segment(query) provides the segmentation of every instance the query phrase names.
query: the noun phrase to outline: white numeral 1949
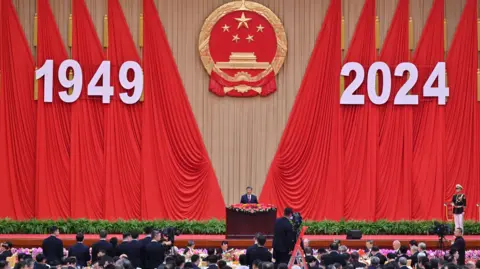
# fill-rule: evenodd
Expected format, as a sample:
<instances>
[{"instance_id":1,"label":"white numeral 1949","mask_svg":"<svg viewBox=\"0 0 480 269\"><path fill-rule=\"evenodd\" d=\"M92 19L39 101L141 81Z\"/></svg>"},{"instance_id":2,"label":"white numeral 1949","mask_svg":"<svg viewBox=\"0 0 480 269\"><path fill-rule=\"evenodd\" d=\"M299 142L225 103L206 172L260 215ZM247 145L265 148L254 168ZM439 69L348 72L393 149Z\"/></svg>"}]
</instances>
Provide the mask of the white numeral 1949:
<instances>
[{"instance_id":1,"label":"white numeral 1949","mask_svg":"<svg viewBox=\"0 0 480 269\"><path fill-rule=\"evenodd\" d=\"M69 59L62 62L59 67L58 74L58 80L62 87L68 89L72 89L70 93L66 90L58 92L59 96L62 101L68 103L74 103L81 95L83 84L83 75L81 66L77 61ZM133 94L124 93L120 93L120 99L126 104L134 104L140 100L143 90L143 73L139 63L132 61L127 61L120 67L119 74L119 80L122 87L126 90L133 90ZM88 96L102 96L102 103L110 103L111 96L114 96L114 87L110 84L111 72L111 65L110 61L103 61L90 81L88 87L87 92ZM44 102L49 103L53 101L53 86L54 64L53 60L47 60L41 68L36 71L36 79L38 80L44 77ZM127 76L130 69L132 70L134 75L131 82ZM67 70L72 70L73 77L69 78ZM96 86L101 79L101 86Z\"/></svg>"},{"instance_id":2,"label":"white numeral 1949","mask_svg":"<svg viewBox=\"0 0 480 269\"><path fill-rule=\"evenodd\" d=\"M386 103L390 97L391 91L391 73L387 64L383 62L374 62L368 70L367 79L367 91L369 98L373 104L382 105ZM398 91L394 99L394 105L415 105L419 104L418 95L409 94L409 92L414 86L418 79L418 70L416 66L411 63L400 63L395 69L393 76L402 77L406 71L410 75L404 84ZM355 72L355 77L345 90L340 99L340 104L351 105L361 105L365 103L365 98L363 94L354 95L354 93L361 85L365 77L365 71L361 64L354 62L348 62L343 67L341 71L341 76L349 76L352 71ZM423 95L426 97L437 97L438 105L446 105L446 99L449 95L449 89L446 85L446 67L445 62L438 62L423 87ZM376 77L379 70L382 74L383 82L382 91L380 95L376 92ZM433 87L434 83L438 78L438 87Z\"/></svg>"}]
</instances>

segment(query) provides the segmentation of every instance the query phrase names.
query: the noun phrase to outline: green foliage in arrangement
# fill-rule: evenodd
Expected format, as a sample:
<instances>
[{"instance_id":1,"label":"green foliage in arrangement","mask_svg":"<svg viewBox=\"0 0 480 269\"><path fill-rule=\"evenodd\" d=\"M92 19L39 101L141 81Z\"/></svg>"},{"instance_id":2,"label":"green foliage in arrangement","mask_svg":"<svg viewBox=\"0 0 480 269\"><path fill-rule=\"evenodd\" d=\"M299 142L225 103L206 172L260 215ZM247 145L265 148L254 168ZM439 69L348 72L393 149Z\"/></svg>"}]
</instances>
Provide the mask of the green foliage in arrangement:
<instances>
[{"instance_id":1,"label":"green foliage in arrangement","mask_svg":"<svg viewBox=\"0 0 480 269\"><path fill-rule=\"evenodd\" d=\"M0 234L47 234L49 227L54 225L58 227L62 233L69 234L74 234L78 232L82 232L88 234L95 234L103 229L112 234L119 234L134 231L142 232L144 227L153 227L158 228L171 227L175 227L181 230L183 234L225 234L226 230L225 221L213 219L208 221L190 221L186 220L178 221L157 220L151 221L125 220L110 221L102 220L71 219L65 220L40 220L34 219L22 221L17 221L9 219L0 219ZM380 220L375 222L359 221L345 221L305 221L304 225L309 227L306 234L327 235L345 234L350 230L361 230L363 234L370 235L380 235L384 234L399 235L426 235L433 224L433 221L392 221ZM480 234L480 222L466 221L464 224L465 234Z\"/></svg>"}]
</instances>

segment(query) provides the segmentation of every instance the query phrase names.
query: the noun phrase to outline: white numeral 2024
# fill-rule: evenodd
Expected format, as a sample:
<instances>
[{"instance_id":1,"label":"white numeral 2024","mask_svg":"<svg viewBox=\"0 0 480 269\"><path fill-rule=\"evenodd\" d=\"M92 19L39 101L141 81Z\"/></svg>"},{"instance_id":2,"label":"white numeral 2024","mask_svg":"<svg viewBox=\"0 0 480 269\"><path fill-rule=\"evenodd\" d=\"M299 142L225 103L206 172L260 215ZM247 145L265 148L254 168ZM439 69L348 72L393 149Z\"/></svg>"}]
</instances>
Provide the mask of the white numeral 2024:
<instances>
[{"instance_id":1,"label":"white numeral 2024","mask_svg":"<svg viewBox=\"0 0 480 269\"><path fill-rule=\"evenodd\" d=\"M66 90L58 93L61 100L67 103L73 103L80 97L83 85L83 74L80 64L74 60L68 59L61 63L58 70L58 79L62 87L72 90L69 94ZM125 92L119 94L121 100L126 104L134 104L140 100L143 89L143 73L139 63L132 61L126 61L121 67L119 71L119 80L122 87L126 90L134 90L131 95ZM111 96L114 96L114 87L110 84L111 72L111 65L110 61L103 61L90 81L88 85L87 92L88 96L102 96L102 103L110 103ZM49 103L53 102L53 86L54 64L53 60L46 60L43 66L36 71L36 80L40 79L44 76L44 102ZM134 77L132 81L129 80L127 74L130 69L133 71ZM67 75L67 70L73 70L73 77L70 79ZM102 80L101 86L97 86L97 83Z\"/></svg>"},{"instance_id":2,"label":"white numeral 2024","mask_svg":"<svg viewBox=\"0 0 480 269\"><path fill-rule=\"evenodd\" d=\"M382 62L374 62L368 70L367 79L367 90L368 96L372 103L378 105L384 105L388 100L391 93L391 74L390 69L386 63ZM341 76L349 76L353 70L355 73L355 77L345 90L340 99L340 104L351 105L361 105L365 104L365 97L363 94L359 95L354 95L354 93L361 85L365 77L365 71L361 64L354 62L349 62L344 65L341 71ZM438 105L446 105L446 99L449 95L449 89L446 85L446 67L445 62L438 62L423 87L423 95L426 97L437 97ZM409 77L402 87L398 91L394 99L394 105L419 105L418 95L408 94L418 80L418 69L411 63L401 63L395 68L394 76L398 77L402 77L406 71L409 73ZM378 71L382 72L383 82L382 90L380 95L377 94L376 87L376 76ZM438 87L433 87L433 83L438 79Z\"/></svg>"}]
</instances>

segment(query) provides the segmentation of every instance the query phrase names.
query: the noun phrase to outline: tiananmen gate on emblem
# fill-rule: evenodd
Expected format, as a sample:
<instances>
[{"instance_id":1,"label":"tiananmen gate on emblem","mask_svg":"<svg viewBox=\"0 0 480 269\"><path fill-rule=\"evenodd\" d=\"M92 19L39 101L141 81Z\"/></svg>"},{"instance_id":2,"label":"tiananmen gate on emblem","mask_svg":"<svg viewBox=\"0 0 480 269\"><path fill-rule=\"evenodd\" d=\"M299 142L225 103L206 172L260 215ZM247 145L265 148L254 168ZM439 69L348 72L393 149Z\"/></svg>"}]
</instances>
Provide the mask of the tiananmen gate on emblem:
<instances>
[{"instance_id":1,"label":"tiananmen gate on emblem","mask_svg":"<svg viewBox=\"0 0 480 269\"><path fill-rule=\"evenodd\" d=\"M201 31L199 41L200 56L204 66L210 76L209 90L219 96L250 97L259 95L266 96L276 91L276 85L275 76L279 71L285 59L287 51L287 41L283 25L279 18L268 8L258 3L249 1L233 1L219 7L206 19Z\"/></svg>"}]
</instances>

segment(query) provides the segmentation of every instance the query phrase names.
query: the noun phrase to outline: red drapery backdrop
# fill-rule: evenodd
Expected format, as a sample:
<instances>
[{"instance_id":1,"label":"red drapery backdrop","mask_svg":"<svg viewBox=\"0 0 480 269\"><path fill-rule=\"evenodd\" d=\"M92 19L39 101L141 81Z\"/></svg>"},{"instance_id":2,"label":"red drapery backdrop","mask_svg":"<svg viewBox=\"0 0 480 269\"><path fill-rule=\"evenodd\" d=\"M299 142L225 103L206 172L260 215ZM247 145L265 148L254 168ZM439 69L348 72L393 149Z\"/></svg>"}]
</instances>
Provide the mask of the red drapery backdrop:
<instances>
[{"instance_id":1,"label":"red drapery backdrop","mask_svg":"<svg viewBox=\"0 0 480 269\"><path fill-rule=\"evenodd\" d=\"M378 109L366 96L365 105L351 106L342 106L344 161L344 186L345 190L344 213L345 218L350 219L358 219L375 220L376 173L378 133ZM376 58L375 35L376 4L375 0L366 0L346 56L343 62L359 62L367 71ZM361 86L355 93L367 96L367 80L364 80ZM353 81L354 76L352 71L351 76L345 78L345 86L347 86Z\"/></svg>"},{"instance_id":2,"label":"red drapery backdrop","mask_svg":"<svg viewBox=\"0 0 480 269\"><path fill-rule=\"evenodd\" d=\"M143 62L145 78L145 95L143 119L142 164L144 180L142 188L142 216L147 219L156 218L179 219L189 218L198 219L225 218L225 206L221 191L193 114L165 33L153 0L144 0L144 39Z\"/></svg>"},{"instance_id":3,"label":"red drapery backdrop","mask_svg":"<svg viewBox=\"0 0 480 269\"><path fill-rule=\"evenodd\" d=\"M330 4L295 102L276 154L271 166L261 194L261 201L275 204L279 207L278 214L282 214L283 208L289 206L296 210L300 210L305 218L318 220L323 218L337 220L343 217L343 202L337 201L343 201L342 132L342 126L339 101L339 77L341 66L341 57L340 34L341 28L341 0L331 0ZM315 196L325 202L316 203Z\"/></svg>"},{"instance_id":4,"label":"red drapery backdrop","mask_svg":"<svg viewBox=\"0 0 480 269\"><path fill-rule=\"evenodd\" d=\"M385 105L379 106L379 140L377 174L377 183L376 190L377 194L376 205L376 218L393 220L410 219L411 215L411 199L412 153L413 149L412 140L412 107L395 105L393 103L394 98L399 89L404 83L406 79L392 76L391 91L390 99ZM379 61L385 62L390 68L392 74L398 64L409 60L409 41L408 36L409 4L409 0L399 0L397 7L381 51ZM379 90L382 91L382 79L381 72L379 72Z\"/></svg>"},{"instance_id":5,"label":"red drapery backdrop","mask_svg":"<svg viewBox=\"0 0 480 269\"><path fill-rule=\"evenodd\" d=\"M70 154L71 106L61 101L58 95L58 91L67 91L60 84L56 76L54 76L54 91L52 104L43 102L44 96L44 79L38 80L37 125L37 139L35 205L35 217L40 218L68 218L70 214ZM67 53L57 26L48 0L38 0L37 10L38 22L37 66L42 66L46 60L53 60L55 75L58 71L59 64L69 57Z\"/></svg>"},{"instance_id":6,"label":"red drapery backdrop","mask_svg":"<svg viewBox=\"0 0 480 269\"><path fill-rule=\"evenodd\" d=\"M87 86L101 63L105 59L103 51L88 10L83 0L72 0L73 29L72 58L80 63L83 73L83 87L81 97L72 105L71 154L71 217L76 218L84 217L97 219L104 218L105 182L104 129L104 106L100 97L94 98L87 96Z\"/></svg>"},{"instance_id":7,"label":"red drapery backdrop","mask_svg":"<svg viewBox=\"0 0 480 269\"><path fill-rule=\"evenodd\" d=\"M118 76L121 65L127 61L134 61L140 64L140 58L118 0L108 0L108 27L109 45L107 49L107 57L111 62L111 82L114 87L115 94L112 98L111 103L105 106L105 183L105 219L139 219L141 215L141 155L140 151L141 141L141 120L142 104L126 105L119 98L119 93L126 92L121 87Z\"/></svg>"},{"instance_id":8,"label":"red drapery backdrop","mask_svg":"<svg viewBox=\"0 0 480 269\"><path fill-rule=\"evenodd\" d=\"M418 69L419 77L417 82L412 92L419 95L419 106L413 106L414 119L413 117L413 154L412 177L412 219L418 220L431 218L442 219L445 214L444 208L442 203L443 195L443 188L445 177L445 157L444 153L445 143L445 106L439 106L436 98L423 98L423 86L438 62L444 61L444 36L443 32L444 22L444 0L435 0L432 7L421 37L414 54L412 61Z\"/></svg>"},{"instance_id":9,"label":"red drapery backdrop","mask_svg":"<svg viewBox=\"0 0 480 269\"><path fill-rule=\"evenodd\" d=\"M8 217L16 219L25 219L34 217L35 181L36 127L36 105L33 98L34 80L34 60L20 23L14 6L11 1L1 1L0 27L2 31L0 43L0 67L2 71L0 91L0 185L2 189L2 204L0 212L0 217Z\"/></svg>"},{"instance_id":10,"label":"red drapery backdrop","mask_svg":"<svg viewBox=\"0 0 480 269\"><path fill-rule=\"evenodd\" d=\"M450 96L447 101L446 112L446 164L445 201L451 201L457 183L461 184L465 189L467 200L466 218L475 218L477 214L477 209L475 205L480 199L480 162L480 150L479 146L480 130L480 118L479 103L477 99L477 76L476 72L478 63L477 38L477 0L468 0L466 4L450 48L448 52L447 63L448 85L450 89Z\"/></svg>"}]
</instances>

